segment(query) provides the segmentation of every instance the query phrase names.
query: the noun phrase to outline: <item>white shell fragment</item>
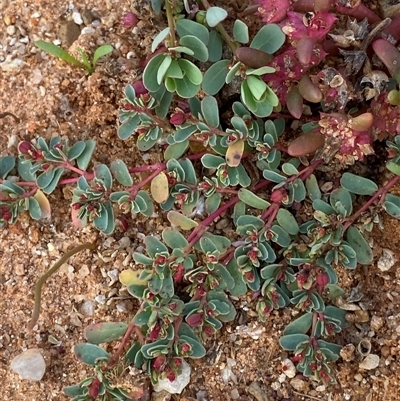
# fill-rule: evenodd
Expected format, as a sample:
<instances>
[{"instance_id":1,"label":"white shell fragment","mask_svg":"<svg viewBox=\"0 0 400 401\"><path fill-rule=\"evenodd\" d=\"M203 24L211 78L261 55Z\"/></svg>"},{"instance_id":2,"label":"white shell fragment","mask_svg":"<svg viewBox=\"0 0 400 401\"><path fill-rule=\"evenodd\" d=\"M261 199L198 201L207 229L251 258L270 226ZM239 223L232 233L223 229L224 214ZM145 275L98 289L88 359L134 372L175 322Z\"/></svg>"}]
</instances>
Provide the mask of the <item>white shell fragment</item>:
<instances>
[{"instance_id":1,"label":"white shell fragment","mask_svg":"<svg viewBox=\"0 0 400 401\"><path fill-rule=\"evenodd\" d=\"M32 348L25 351L15 357L12 361L10 366L13 371L20 375L21 378L26 380L39 381L41 380L45 372L45 362L40 349L36 348Z\"/></svg>"},{"instance_id":2,"label":"white shell fragment","mask_svg":"<svg viewBox=\"0 0 400 401\"><path fill-rule=\"evenodd\" d=\"M374 354L370 354L359 364L359 368L362 369L367 370L371 370L376 368L380 365L379 364L380 359L378 355Z\"/></svg>"},{"instance_id":3,"label":"white shell fragment","mask_svg":"<svg viewBox=\"0 0 400 401\"><path fill-rule=\"evenodd\" d=\"M190 381L191 367L187 362L183 361L182 364L182 373L172 382L167 378L158 381L158 383L154 386L154 390L157 392L164 390L172 394L180 394L183 390L189 383Z\"/></svg>"}]
</instances>

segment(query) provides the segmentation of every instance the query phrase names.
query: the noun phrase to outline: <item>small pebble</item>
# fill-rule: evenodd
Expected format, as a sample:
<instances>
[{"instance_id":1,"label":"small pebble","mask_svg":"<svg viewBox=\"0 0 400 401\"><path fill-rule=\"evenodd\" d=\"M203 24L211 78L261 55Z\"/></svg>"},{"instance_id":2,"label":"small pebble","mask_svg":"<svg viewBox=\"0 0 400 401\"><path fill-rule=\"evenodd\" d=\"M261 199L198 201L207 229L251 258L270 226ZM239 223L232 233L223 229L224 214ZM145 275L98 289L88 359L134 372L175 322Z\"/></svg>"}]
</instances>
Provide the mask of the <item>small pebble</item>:
<instances>
[{"instance_id":1,"label":"small pebble","mask_svg":"<svg viewBox=\"0 0 400 401\"><path fill-rule=\"evenodd\" d=\"M233 400L237 400L240 396L240 395L237 389L236 388L232 390L231 391L231 397Z\"/></svg>"},{"instance_id":2,"label":"small pebble","mask_svg":"<svg viewBox=\"0 0 400 401\"><path fill-rule=\"evenodd\" d=\"M16 30L16 29L15 25L9 25L8 27L7 25L6 32L9 36L13 36L15 34Z\"/></svg>"},{"instance_id":3,"label":"small pebble","mask_svg":"<svg viewBox=\"0 0 400 401\"><path fill-rule=\"evenodd\" d=\"M81 313L86 316L93 316L94 314L94 305L93 301L89 300L86 300L82 305L80 309Z\"/></svg>"},{"instance_id":4,"label":"small pebble","mask_svg":"<svg viewBox=\"0 0 400 401\"><path fill-rule=\"evenodd\" d=\"M163 390L167 391L171 394L180 394L183 390L189 383L190 381L191 367L187 362L183 361L182 364L182 373L176 377L176 379L172 382L167 378L159 380L157 384L153 387L155 391L159 392Z\"/></svg>"},{"instance_id":5,"label":"small pebble","mask_svg":"<svg viewBox=\"0 0 400 401\"><path fill-rule=\"evenodd\" d=\"M20 375L21 378L26 380L39 381L41 380L45 372L45 362L40 349L35 348L29 349L16 356L12 361L10 366L13 371Z\"/></svg>"},{"instance_id":6,"label":"small pebble","mask_svg":"<svg viewBox=\"0 0 400 401\"><path fill-rule=\"evenodd\" d=\"M101 295L103 294L99 295L95 297L95 301L100 304L103 305L106 303L106 299L105 295Z\"/></svg>"}]
</instances>

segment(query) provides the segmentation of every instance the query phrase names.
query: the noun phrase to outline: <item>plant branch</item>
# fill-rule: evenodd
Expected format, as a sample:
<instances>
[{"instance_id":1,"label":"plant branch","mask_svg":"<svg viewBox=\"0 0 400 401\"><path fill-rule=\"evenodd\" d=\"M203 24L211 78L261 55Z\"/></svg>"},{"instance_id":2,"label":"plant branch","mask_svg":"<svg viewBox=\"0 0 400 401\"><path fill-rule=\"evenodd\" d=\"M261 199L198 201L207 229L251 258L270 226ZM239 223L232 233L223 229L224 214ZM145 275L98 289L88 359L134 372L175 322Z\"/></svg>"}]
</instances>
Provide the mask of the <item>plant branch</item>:
<instances>
[{"instance_id":1,"label":"plant branch","mask_svg":"<svg viewBox=\"0 0 400 401\"><path fill-rule=\"evenodd\" d=\"M74 248L66 253L45 273L41 276L37 282L35 289L35 301L34 308L31 319L27 327L27 331L31 331L37 322L40 313L41 299L41 294L42 288L48 278L60 268L69 258L85 249L95 249L96 245L91 243L85 243Z\"/></svg>"}]
</instances>

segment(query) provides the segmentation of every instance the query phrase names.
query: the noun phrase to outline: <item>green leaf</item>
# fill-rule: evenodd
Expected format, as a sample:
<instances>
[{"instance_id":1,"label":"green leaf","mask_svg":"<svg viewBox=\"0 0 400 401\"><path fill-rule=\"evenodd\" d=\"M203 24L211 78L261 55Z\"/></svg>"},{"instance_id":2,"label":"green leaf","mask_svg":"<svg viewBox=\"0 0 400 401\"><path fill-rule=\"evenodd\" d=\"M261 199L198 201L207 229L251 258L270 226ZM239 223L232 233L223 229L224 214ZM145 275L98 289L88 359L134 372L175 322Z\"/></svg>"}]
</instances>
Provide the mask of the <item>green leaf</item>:
<instances>
[{"instance_id":1,"label":"green leaf","mask_svg":"<svg viewBox=\"0 0 400 401\"><path fill-rule=\"evenodd\" d=\"M124 186L128 187L133 185L133 180L126 165L124 161L120 159L115 159L117 160L112 161L110 167L110 169L117 181Z\"/></svg>"},{"instance_id":2,"label":"green leaf","mask_svg":"<svg viewBox=\"0 0 400 401\"><path fill-rule=\"evenodd\" d=\"M251 75L249 75L246 80L249 89L255 99L259 101L263 95L267 87L267 84L259 78L255 76Z\"/></svg>"},{"instance_id":3,"label":"green leaf","mask_svg":"<svg viewBox=\"0 0 400 401\"><path fill-rule=\"evenodd\" d=\"M83 395L83 394L86 390L85 388L78 385L73 385L65 387L63 389L64 394L71 397Z\"/></svg>"},{"instance_id":4,"label":"green leaf","mask_svg":"<svg viewBox=\"0 0 400 401\"><path fill-rule=\"evenodd\" d=\"M85 65L59 46L57 46L52 43L47 42L40 40L35 42L35 46L58 58L82 68L85 68Z\"/></svg>"},{"instance_id":5,"label":"green leaf","mask_svg":"<svg viewBox=\"0 0 400 401\"><path fill-rule=\"evenodd\" d=\"M273 54L274 53L281 48L285 41L286 37L279 26L275 24L269 24L263 26L258 32L251 43L250 47L256 49L261 50L269 54Z\"/></svg>"},{"instance_id":6,"label":"green leaf","mask_svg":"<svg viewBox=\"0 0 400 401\"><path fill-rule=\"evenodd\" d=\"M290 245L291 241L291 239L289 235L284 229L277 225L273 225L270 230L274 235L275 236L271 239L279 245L284 248L286 248Z\"/></svg>"},{"instance_id":7,"label":"green leaf","mask_svg":"<svg viewBox=\"0 0 400 401\"><path fill-rule=\"evenodd\" d=\"M158 33L154 39L152 45L151 50L152 54L157 48L165 39L170 33L170 29L171 28L167 27Z\"/></svg>"},{"instance_id":8,"label":"green leaf","mask_svg":"<svg viewBox=\"0 0 400 401\"><path fill-rule=\"evenodd\" d=\"M188 243L186 239L180 232L175 229L169 227L165 229L164 229L162 233L162 237L167 246L168 246L173 249L178 248L182 249L187 247Z\"/></svg>"},{"instance_id":9,"label":"green leaf","mask_svg":"<svg viewBox=\"0 0 400 401\"><path fill-rule=\"evenodd\" d=\"M3 156L5 157L0 157L0 178L5 179L8 174L15 166L15 158L12 156Z\"/></svg>"},{"instance_id":10,"label":"green leaf","mask_svg":"<svg viewBox=\"0 0 400 401\"><path fill-rule=\"evenodd\" d=\"M244 188L241 188L238 192L238 196L241 201L254 208L264 210L270 206L270 203L256 195L252 192Z\"/></svg>"},{"instance_id":11,"label":"green leaf","mask_svg":"<svg viewBox=\"0 0 400 401\"><path fill-rule=\"evenodd\" d=\"M256 69L248 68L246 71L246 75L253 75L260 76L266 74L273 73L275 72L275 68L269 66L265 66Z\"/></svg>"},{"instance_id":12,"label":"green leaf","mask_svg":"<svg viewBox=\"0 0 400 401\"><path fill-rule=\"evenodd\" d=\"M226 74L225 83L227 84L231 83L234 78L239 70L242 64L239 62L238 62L232 66L229 71L227 75Z\"/></svg>"},{"instance_id":13,"label":"green leaf","mask_svg":"<svg viewBox=\"0 0 400 401\"><path fill-rule=\"evenodd\" d=\"M388 161L386 164L386 168L394 174L400 176L400 165L396 163L393 161Z\"/></svg>"},{"instance_id":14,"label":"green leaf","mask_svg":"<svg viewBox=\"0 0 400 401\"><path fill-rule=\"evenodd\" d=\"M299 333L306 334L311 327L312 323L312 321L313 313L309 312L310 313L306 313L293 321L286 327L284 331L284 335L289 335Z\"/></svg>"},{"instance_id":15,"label":"green leaf","mask_svg":"<svg viewBox=\"0 0 400 401\"><path fill-rule=\"evenodd\" d=\"M345 172L340 179L340 183L342 187L355 194L360 195L373 195L378 189L377 184L370 180L348 172Z\"/></svg>"},{"instance_id":16,"label":"green leaf","mask_svg":"<svg viewBox=\"0 0 400 401\"><path fill-rule=\"evenodd\" d=\"M102 182L104 186L107 190L111 190L112 188L113 183L113 179L110 171L108 167L104 164L99 164L94 167L94 173L95 179L96 179Z\"/></svg>"},{"instance_id":17,"label":"green leaf","mask_svg":"<svg viewBox=\"0 0 400 401\"><path fill-rule=\"evenodd\" d=\"M240 20L236 20L234 24L233 31L233 36L236 41L240 43L244 44L248 43L249 39L249 33L248 28L246 24Z\"/></svg>"},{"instance_id":18,"label":"green leaf","mask_svg":"<svg viewBox=\"0 0 400 401\"><path fill-rule=\"evenodd\" d=\"M397 196L392 194L386 194L384 204L383 202L383 207L386 211L389 214L394 217L399 219L400 217L400 197Z\"/></svg>"},{"instance_id":19,"label":"green leaf","mask_svg":"<svg viewBox=\"0 0 400 401\"><path fill-rule=\"evenodd\" d=\"M311 200L313 201L317 199L321 199L321 192L316 178L314 174L312 174L307 178L305 183L308 194Z\"/></svg>"},{"instance_id":20,"label":"green leaf","mask_svg":"<svg viewBox=\"0 0 400 401\"><path fill-rule=\"evenodd\" d=\"M85 67L86 73L87 71L90 75L94 70L94 68L91 63L86 53L82 49L78 47L77 50L78 53Z\"/></svg>"},{"instance_id":21,"label":"green leaf","mask_svg":"<svg viewBox=\"0 0 400 401\"><path fill-rule=\"evenodd\" d=\"M203 78L202 87L203 91L208 95L213 95L217 94L224 85L226 77L229 71L230 60L221 60L211 65L211 66L205 73Z\"/></svg>"},{"instance_id":22,"label":"green leaf","mask_svg":"<svg viewBox=\"0 0 400 401\"><path fill-rule=\"evenodd\" d=\"M198 37L190 35L189 35L182 37L180 40L180 44L187 47L193 51L194 52L193 57L202 62L206 62L207 61L209 57L208 50L206 46Z\"/></svg>"},{"instance_id":23,"label":"green leaf","mask_svg":"<svg viewBox=\"0 0 400 401\"><path fill-rule=\"evenodd\" d=\"M189 140L185 140L182 142L180 142L172 144L168 146L164 153L164 159L167 161L173 159L178 159L185 153L189 146Z\"/></svg>"},{"instance_id":24,"label":"green leaf","mask_svg":"<svg viewBox=\"0 0 400 401\"><path fill-rule=\"evenodd\" d=\"M201 110L205 120L208 125L212 127L217 128L219 125L219 111L218 104L216 100L213 96L205 96L201 102Z\"/></svg>"},{"instance_id":25,"label":"green leaf","mask_svg":"<svg viewBox=\"0 0 400 401\"><path fill-rule=\"evenodd\" d=\"M107 217L106 228L103 230L102 231L104 234L109 235L113 232L115 228L115 224L114 213L113 207L110 201L106 201L103 206L104 208L107 212Z\"/></svg>"},{"instance_id":26,"label":"green leaf","mask_svg":"<svg viewBox=\"0 0 400 401\"><path fill-rule=\"evenodd\" d=\"M77 141L69 150L67 156L70 161L75 159L81 155L85 149L86 145L85 141Z\"/></svg>"},{"instance_id":27,"label":"green leaf","mask_svg":"<svg viewBox=\"0 0 400 401\"><path fill-rule=\"evenodd\" d=\"M291 235L297 235L299 231L299 227L295 218L288 210L280 208L277 214L277 220L280 226L287 232Z\"/></svg>"},{"instance_id":28,"label":"green leaf","mask_svg":"<svg viewBox=\"0 0 400 401\"><path fill-rule=\"evenodd\" d=\"M290 334L282 336L279 340L279 342L282 348L286 350L294 351L297 347L300 344L309 340L309 336L305 334L300 333L296 333L294 334Z\"/></svg>"},{"instance_id":29,"label":"green leaf","mask_svg":"<svg viewBox=\"0 0 400 401\"><path fill-rule=\"evenodd\" d=\"M221 60L222 54L222 40L219 34L216 30L214 30L210 32L210 34L209 41L207 46L209 55L209 61L213 63L217 62L217 61Z\"/></svg>"},{"instance_id":30,"label":"green leaf","mask_svg":"<svg viewBox=\"0 0 400 401\"><path fill-rule=\"evenodd\" d=\"M158 84L157 78L158 70L163 62L164 58L168 56L168 54L163 53L155 56L151 59L145 68L143 75L143 83L146 88L149 92L156 92L160 88L160 84Z\"/></svg>"},{"instance_id":31,"label":"green leaf","mask_svg":"<svg viewBox=\"0 0 400 401\"><path fill-rule=\"evenodd\" d=\"M33 218L35 220L39 220L42 216L42 212L38 201L33 197L31 197L28 199L29 207L29 213L32 219Z\"/></svg>"},{"instance_id":32,"label":"green leaf","mask_svg":"<svg viewBox=\"0 0 400 401\"><path fill-rule=\"evenodd\" d=\"M203 76L199 68L194 64L190 61L182 58L178 60L179 65L181 68L186 74L183 79L188 78L190 82L191 82L195 85L199 85L202 83L203 77Z\"/></svg>"},{"instance_id":33,"label":"green leaf","mask_svg":"<svg viewBox=\"0 0 400 401\"><path fill-rule=\"evenodd\" d=\"M102 206L96 217L94 217L93 221L94 225L98 230L103 232L107 230L108 224L108 211L103 207Z\"/></svg>"},{"instance_id":34,"label":"green leaf","mask_svg":"<svg viewBox=\"0 0 400 401\"><path fill-rule=\"evenodd\" d=\"M176 27L179 37L182 38L185 36L190 35L194 36L198 38L206 45L208 44L210 34L207 28L203 25L194 21L187 19L179 19L176 23Z\"/></svg>"},{"instance_id":35,"label":"green leaf","mask_svg":"<svg viewBox=\"0 0 400 401\"><path fill-rule=\"evenodd\" d=\"M201 161L202 165L207 168L217 168L223 164L225 164L225 160L222 157L211 154L206 154L202 156Z\"/></svg>"},{"instance_id":36,"label":"green leaf","mask_svg":"<svg viewBox=\"0 0 400 401\"><path fill-rule=\"evenodd\" d=\"M93 366L96 364L96 360L100 358L109 358L110 356L104 349L96 345L88 343L79 343L81 344L76 344L74 348L74 352L78 359L87 364Z\"/></svg>"},{"instance_id":37,"label":"green leaf","mask_svg":"<svg viewBox=\"0 0 400 401\"><path fill-rule=\"evenodd\" d=\"M359 230L355 226L350 226L347 231L347 240L349 244L353 249L356 253L357 257L357 262L364 265L367 265L371 263L373 259L373 253L369 245Z\"/></svg>"},{"instance_id":38,"label":"green leaf","mask_svg":"<svg viewBox=\"0 0 400 401\"><path fill-rule=\"evenodd\" d=\"M265 169L263 172L263 177L273 182L280 183L286 181L286 177L274 171Z\"/></svg>"},{"instance_id":39,"label":"green leaf","mask_svg":"<svg viewBox=\"0 0 400 401\"><path fill-rule=\"evenodd\" d=\"M156 254L168 254L168 250L167 248L162 242L152 235L150 235L146 237L144 243L145 241L146 250L150 257L155 258Z\"/></svg>"},{"instance_id":40,"label":"green leaf","mask_svg":"<svg viewBox=\"0 0 400 401\"><path fill-rule=\"evenodd\" d=\"M330 203L334 210L338 213L345 217L351 215L353 208L352 203L352 199L349 191L345 189L340 187L332 191L330 198Z\"/></svg>"},{"instance_id":41,"label":"green leaf","mask_svg":"<svg viewBox=\"0 0 400 401\"><path fill-rule=\"evenodd\" d=\"M172 78L182 79L183 77L183 73L181 69L177 60L173 59L172 60L167 71L166 72L166 76Z\"/></svg>"},{"instance_id":42,"label":"green leaf","mask_svg":"<svg viewBox=\"0 0 400 401\"><path fill-rule=\"evenodd\" d=\"M125 333L127 329L128 325L122 322L104 322L102 323L98 323L92 324L86 327L84 332L86 338L89 343L94 344L99 344L109 342L121 338Z\"/></svg>"},{"instance_id":43,"label":"green leaf","mask_svg":"<svg viewBox=\"0 0 400 401\"><path fill-rule=\"evenodd\" d=\"M93 56L93 69L95 68L99 59L104 56L112 52L113 50L113 46L106 44L107 45L103 45L97 48Z\"/></svg>"},{"instance_id":44,"label":"green leaf","mask_svg":"<svg viewBox=\"0 0 400 401\"><path fill-rule=\"evenodd\" d=\"M36 175L31 172L32 163L30 162L22 162L19 158L18 160L18 173L23 180L28 181L35 181L36 179Z\"/></svg>"},{"instance_id":45,"label":"green leaf","mask_svg":"<svg viewBox=\"0 0 400 401\"><path fill-rule=\"evenodd\" d=\"M163 81L164 77L172 62L172 57L169 55L168 55L163 58L162 62L157 71L157 84L160 85Z\"/></svg>"},{"instance_id":46,"label":"green leaf","mask_svg":"<svg viewBox=\"0 0 400 401\"><path fill-rule=\"evenodd\" d=\"M89 140L85 141L85 148L81 154L76 159L78 167L82 170L86 170L88 166L96 146L96 141L94 140Z\"/></svg>"},{"instance_id":47,"label":"green leaf","mask_svg":"<svg viewBox=\"0 0 400 401\"><path fill-rule=\"evenodd\" d=\"M209 215L215 212L219 207L222 199L222 195L219 193L214 193L206 199L205 204L206 213Z\"/></svg>"},{"instance_id":48,"label":"green leaf","mask_svg":"<svg viewBox=\"0 0 400 401\"><path fill-rule=\"evenodd\" d=\"M221 22L227 18L228 14L226 10L222 8L218 7L211 7L207 9L206 14L206 20L207 24L211 27L215 27Z\"/></svg>"}]
</instances>

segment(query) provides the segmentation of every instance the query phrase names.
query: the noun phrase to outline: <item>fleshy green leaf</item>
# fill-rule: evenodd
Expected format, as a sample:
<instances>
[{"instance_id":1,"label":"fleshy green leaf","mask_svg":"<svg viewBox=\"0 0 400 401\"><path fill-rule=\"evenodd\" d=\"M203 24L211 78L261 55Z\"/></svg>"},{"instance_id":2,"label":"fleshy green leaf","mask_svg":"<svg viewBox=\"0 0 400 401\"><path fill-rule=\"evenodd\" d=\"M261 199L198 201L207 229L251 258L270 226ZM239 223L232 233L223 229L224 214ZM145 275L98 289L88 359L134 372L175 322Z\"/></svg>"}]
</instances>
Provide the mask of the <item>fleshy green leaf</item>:
<instances>
[{"instance_id":1,"label":"fleshy green leaf","mask_svg":"<svg viewBox=\"0 0 400 401\"><path fill-rule=\"evenodd\" d=\"M309 336L305 334L299 333L294 333L296 334L291 334L285 335L280 338L279 342L282 348L286 350L294 351L299 344L305 342L309 340Z\"/></svg>"},{"instance_id":2,"label":"fleshy green leaf","mask_svg":"<svg viewBox=\"0 0 400 401\"><path fill-rule=\"evenodd\" d=\"M297 235L299 231L299 227L295 218L288 210L280 208L277 214L277 220L280 226L291 235Z\"/></svg>"},{"instance_id":3,"label":"fleshy green leaf","mask_svg":"<svg viewBox=\"0 0 400 401\"><path fill-rule=\"evenodd\" d=\"M76 159L78 167L82 170L86 170L88 166L94 151L96 145L96 141L94 140L88 140L86 141L85 142L85 148L81 154Z\"/></svg>"},{"instance_id":4,"label":"fleshy green leaf","mask_svg":"<svg viewBox=\"0 0 400 401\"><path fill-rule=\"evenodd\" d=\"M114 47L108 44L107 44L99 47L98 47L94 53L93 58L93 69L95 68L99 59L104 56L112 52Z\"/></svg>"},{"instance_id":5,"label":"fleshy green leaf","mask_svg":"<svg viewBox=\"0 0 400 401\"><path fill-rule=\"evenodd\" d=\"M246 24L240 20L236 20L234 24L233 31L233 35L235 40L240 43L244 44L248 43L249 39L249 33L248 28Z\"/></svg>"},{"instance_id":6,"label":"fleshy green leaf","mask_svg":"<svg viewBox=\"0 0 400 401\"><path fill-rule=\"evenodd\" d=\"M209 40L209 36L210 34L207 28L203 25L194 21L187 19L179 19L176 23L176 28L179 36L182 38L185 36L190 35L194 36L198 38L206 45L208 44Z\"/></svg>"},{"instance_id":7,"label":"fleshy green leaf","mask_svg":"<svg viewBox=\"0 0 400 401\"><path fill-rule=\"evenodd\" d=\"M254 208L264 210L270 206L270 203L256 195L252 192L251 191L244 188L241 188L238 192L238 196L241 201Z\"/></svg>"},{"instance_id":8,"label":"fleshy green leaf","mask_svg":"<svg viewBox=\"0 0 400 401\"><path fill-rule=\"evenodd\" d=\"M40 40L35 42L35 46L58 58L82 68L85 68L85 65L59 46L57 46L52 43Z\"/></svg>"},{"instance_id":9,"label":"fleshy green leaf","mask_svg":"<svg viewBox=\"0 0 400 401\"><path fill-rule=\"evenodd\" d=\"M285 41L286 37L279 26L275 24L269 24L263 26L258 32L251 43L250 47L256 49L261 50L269 54L273 54L274 53L281 48Z\"/></svg>"},{"instance_id":10,"label":"fleshy green leaf","mask_svg":"<svg viewBox=\"0 0 400 401\"><path fill-rule=\"evenodd\" d=\"M15 166L15 158L11 156L3 156L5 157L0 157L0 178L5 179L8 174Z\"/></svg>"},{"instance_id":11,"label":"fleshy green leaf","mask_svg":"<svg viewBox=\"0 0 400 401\"><path fill-rule=\"evenodd\" d=\"M207 9L206 16L206 20L208 24L211 28L216 26L225 19L228 15L227 11L225 9L218 7L211 7Z\"/></svg>"},{"instance_id":12,"label":"fleshy green leaf","mask_svg":"<svg viewBox=\"0 0 400 401\"><path fill-rule=\"evenodd\" d=\"M202 62L206 62L207 61L209 56L207 47L206 46L198 37L190 35L187 35L180 39L180 44L187 47L193 51L194 52L193 57Z\"/></svg>"},{"instance_id":13,"label":"fleshy green leaf","mask_svg":"<svg viewBox=\"0 0 400 401\"><path fill-rule=\"evenodd\" d=\"M104 349L96 345L88 343L79 343L81 344L76 344L74 348L74 352L78 359L87 364L94 366L97 359L102 358L109 358L110 356Z\"/></svg>"},{"instance_id":14,"label":"fleshy green leaf","mask_svg":"<svg viewBox=\"0 0 400 401\"><path fill-rule=\"evenodd\" d=\"M373 253L369 245L363 236L357 228L353 226L350 226L347 231L347 240L349 244L353 249L356 253L357 257L357 262L364 265L367 265L371 263L373 259Z\"/></svg>"},{"instance_id":15,"label":"fleshy green leaf","mask_svg":"<svg viewBox=\"0 0 400 401\"><path fill-rule=\"evenodd\" d=\"M203 91L208 95L213 95L217 94L224 85L226 77L229 71L228 67L230 63L230 60L220 60L213 64L205 73L203 78L202 87Z\"/></svg>"},{"instance_id":16,"label":"fleshy green leaf","mask_svg":"<svg viewBox=\"0 0 400 401\"><path fill-rule=\"evenodd\" d=\"M169 34L170 33L170 29L171 28L167 27L157 34L153 41L151 49L151 52L154 52L157 48L164 40Z\"/></svg>"},{"instance_id":17,"label":"fleshy green leaf","mask_svg":"<svg viewBox=\"0 0 400 401\"><path fill-rule=\"evenodd\" d=\"M117 159L111 162L110 169L117 181L124 186L128 187L133 185L133 180L126 165L123 160Z\"/></svg>"},{"instance_id":18,"label":"fleshy green leaf","mask_svg":"<svg viewBox=\"0 0 400 401\"><path fill-rule=\"evenodd\" d=\"M88 342L92 344L99 344L109 342L121 338L125 333L127 328L127 324L122 322L105 322L101 323L97 323L89 325L85 329L85 336Z\"/></svg>"},{"instance_id":19,"label":"fleshy green leaf","mask_svg":"<svg viewBox=\"0 0 400 401\"><path fill-rule=\"evenodd\" d=\"M340 179L340 183L342 187L355 194L360 195L373 195L378 189L377 184L370 180L348 172L345 172Z\"/></svg>"},{"instance_id":20,"label":"fleshy green leaf","mask_svg":"<svg viewBox=\"0 0 400 401\"><path fill-rule=\"evenodd\" d=\"M218 104L216 100L213 96L205 96L201 102L201 110L205 120L208 125L215 128L219 126L219 111Z\"/></svg>"}]
</instances>

